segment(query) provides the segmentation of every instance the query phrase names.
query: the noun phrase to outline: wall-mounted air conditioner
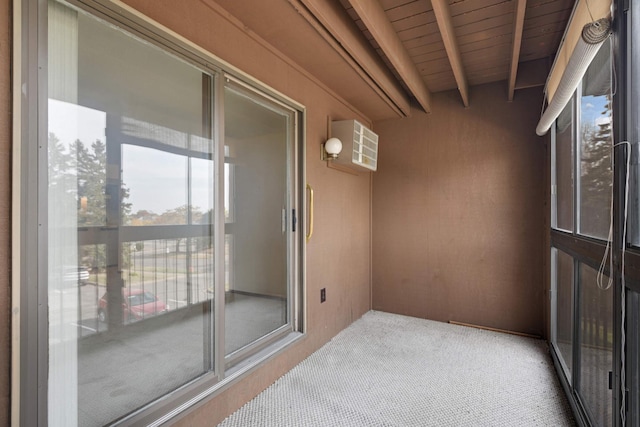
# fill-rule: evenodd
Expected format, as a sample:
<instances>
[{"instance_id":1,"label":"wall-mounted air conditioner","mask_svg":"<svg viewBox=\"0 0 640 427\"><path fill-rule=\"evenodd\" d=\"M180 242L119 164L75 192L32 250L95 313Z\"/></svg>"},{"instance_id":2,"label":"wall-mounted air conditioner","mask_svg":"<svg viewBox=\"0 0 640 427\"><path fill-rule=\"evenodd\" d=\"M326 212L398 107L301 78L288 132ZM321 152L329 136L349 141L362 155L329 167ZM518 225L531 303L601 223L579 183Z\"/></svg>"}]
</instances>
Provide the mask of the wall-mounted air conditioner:
<instances>
[{"instance_id":1,"label":"wall-mounted air conditioner","mask_svg":"<svg viewBox=\"0 0 640 427\"><path fill-rule=\"evenodd\" d=\"M331 128L331 136L340 139L343 145L341 155L332 162L344 165L357 170L372 171L377 171L378 153L378 135L355 120L346 120L344 121L333 121Z\"/></svg>"}]
</instances>

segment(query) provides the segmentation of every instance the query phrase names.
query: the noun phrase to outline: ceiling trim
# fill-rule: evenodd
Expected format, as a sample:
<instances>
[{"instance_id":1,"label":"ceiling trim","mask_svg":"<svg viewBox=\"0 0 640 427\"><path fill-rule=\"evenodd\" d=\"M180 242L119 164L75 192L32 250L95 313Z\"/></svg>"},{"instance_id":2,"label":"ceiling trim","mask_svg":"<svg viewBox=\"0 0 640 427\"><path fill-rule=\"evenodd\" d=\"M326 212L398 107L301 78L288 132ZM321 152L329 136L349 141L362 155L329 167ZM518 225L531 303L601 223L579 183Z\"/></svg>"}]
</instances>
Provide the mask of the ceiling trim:
<instances>
[{"instance_id":1,"label":"ceiling trim","mask_svg":"<svg viewBox=\"0 0 640 427\"><path fill-rule=\"evenodd\" d=\"M389 20L384 10L378 1L364 0L349 0L349 2L382 50L398 73L400 77L404 82L426 113L431 112L431 95L424 80Z\"/></svg>"},{"instance_id":2,"label":"ceiling trim","mask_svg":"<svg viewBox=\"0 0 640 427\"><path fill-rule=\"evenodd\" d=\"M469 97L468 84L461 58L460 52L454 30L447 0L431 0L432 6L445 48L463 103L465 107L469 107Z\"/></svg>"},{"instance_id":3,"label":"ceiling trim","mask_svg":"<svg viewBox=\"0 0 640 427\"><path fill-rule=\"evenodd\" d=\"M370 86L400 117L408 117L411 113L409 98L375 52L368 42L354 25L339 3L329 2L322 0L287 0L296 10Z\"/></svg>"},{"instance_id":4,"label":"ceiling trim","mask_svg":"<svg viewBox=\"0 0 640 427\"><path fill-rule=\"evenodd\" d=\"M517 76L518 67L524 24L526 5L528 0L518 0L516 4L514 18L514 24L511 63L508 86L508 100L513 101Z\"/></svg>"}]
</instances>

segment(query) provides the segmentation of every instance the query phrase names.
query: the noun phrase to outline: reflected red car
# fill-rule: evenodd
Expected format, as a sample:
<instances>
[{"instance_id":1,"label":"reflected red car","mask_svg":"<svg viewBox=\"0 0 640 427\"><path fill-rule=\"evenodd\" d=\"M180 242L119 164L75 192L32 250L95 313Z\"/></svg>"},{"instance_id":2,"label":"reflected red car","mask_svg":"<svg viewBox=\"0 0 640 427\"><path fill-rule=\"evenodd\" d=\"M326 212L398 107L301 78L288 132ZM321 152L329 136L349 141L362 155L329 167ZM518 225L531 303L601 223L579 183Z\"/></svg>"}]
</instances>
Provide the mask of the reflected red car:
<instances>
[{"instance_id":1,"label":"reflected red car","mask_svg":"<svg viewBox=\"0 0 640 427\"><path fill-rule=\"evenodd\" d=\"M150 292L139 289L123 289L123 319L124 323L137 321L163 313L168 311L169 307L165 303L158 299L156 295ZM108 318L108 296L106 292L99 301L98 308L98 319L102 322L106 322Z\"/></svg>"}]
</instances>

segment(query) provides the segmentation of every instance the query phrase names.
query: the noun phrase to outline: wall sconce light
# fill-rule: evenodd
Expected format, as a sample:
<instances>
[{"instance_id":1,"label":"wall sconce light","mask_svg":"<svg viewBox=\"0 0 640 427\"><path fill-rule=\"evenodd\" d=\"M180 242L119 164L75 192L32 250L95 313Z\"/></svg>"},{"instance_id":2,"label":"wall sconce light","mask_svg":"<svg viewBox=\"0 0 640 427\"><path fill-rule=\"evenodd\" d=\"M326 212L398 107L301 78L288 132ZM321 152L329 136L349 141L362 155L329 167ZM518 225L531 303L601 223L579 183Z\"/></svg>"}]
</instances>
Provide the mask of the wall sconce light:
<instances>
[{"instance_id":1,"label":"wall sconce light","mask_svg":"<svg viewBox=\"0 0 640 427\"><path fill-rule=\"evenodd\" d=\"M333 137L328 139L325 143L321 144L321 158L324 162L324 160L330 160L337 159L342 149L342 142L337 138Z\"/></svg>"}]
</instances>

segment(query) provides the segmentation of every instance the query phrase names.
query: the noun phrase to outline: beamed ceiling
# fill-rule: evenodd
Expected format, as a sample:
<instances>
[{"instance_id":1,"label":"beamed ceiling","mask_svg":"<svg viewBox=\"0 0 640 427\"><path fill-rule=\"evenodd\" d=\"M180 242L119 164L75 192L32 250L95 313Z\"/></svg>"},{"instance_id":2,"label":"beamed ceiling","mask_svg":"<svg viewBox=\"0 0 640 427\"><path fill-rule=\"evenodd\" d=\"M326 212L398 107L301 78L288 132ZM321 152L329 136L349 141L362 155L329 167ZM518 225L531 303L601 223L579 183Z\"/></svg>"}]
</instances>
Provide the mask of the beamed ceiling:
<instances>
[{"instance_id":1,"label":"beamed ceiling","mask_svg":"<svg viewBox=\"0 0 640 427\"><path fill-rule=\"evenodd\" d=\"M259 2L247 0L216 0L220 5L240 20L249 28L374 119L384 116L406 116L410 114L410 104L417 104L424 111L431 111L431 93L458 89L462 106L473 104L468 87L493 82L504 82L505 98L512 100L518 89L543 86L571 14L574 0L274 0ZM387 107L387 112L377 104L367 101L368 97L353 80L360 79L372 94L379 97ZM350 73L337 66L338 61L349 66Z\"/></svg>"}]
</instances>

